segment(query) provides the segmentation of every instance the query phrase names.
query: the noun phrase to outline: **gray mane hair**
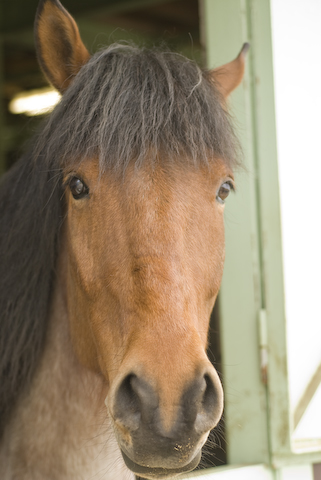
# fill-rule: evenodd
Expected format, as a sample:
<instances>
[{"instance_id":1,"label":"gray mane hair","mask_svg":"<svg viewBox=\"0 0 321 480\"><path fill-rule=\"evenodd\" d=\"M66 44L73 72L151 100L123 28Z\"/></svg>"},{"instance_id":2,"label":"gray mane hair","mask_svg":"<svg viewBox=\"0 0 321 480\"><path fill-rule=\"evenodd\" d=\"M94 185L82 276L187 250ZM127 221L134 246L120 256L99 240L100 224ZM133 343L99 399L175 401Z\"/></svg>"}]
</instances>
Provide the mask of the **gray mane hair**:
<instances>
[{"instance_id":1,"label":"gray mane hair","mask_svg":"<svg viewBox=\"0 0 321 480\"><path fill-rule=\"evenodd\" d=\"M60 103L48 118L41 133L36 136L30 150L2 179L0 187L0 353L0 437L4 431L20 394L29 388L45 344L48 320L48 310L54 282L56 260L59 249L59 234L63 218L63 168L93 156L99 157L101 172L113 167L123 172L130 161L135 160L138 165L145 161L160 161L165 157L174 162L191 162L196 165L207 164L214 158L220 157L232 167L238 164L238 145L222 100L210 75L203 71L193 62L177 54L166 51L140 49L134 46L117 44L95 54L81 70L65 93Z\"/></svg>"},{"instance_id":2,"label":"gray mane hair","mask_svg":"<svg viewBox=\"0 0 321 480\"><path fill-rule=\"evenodd\" d=\"M51 158L60 159L63 167L73 159L82 160L89 157L98 156L102 171L110 167L123 170L134 157L138 165L146 159L152 161L163 156L178 161L198 163L207 163L212 157L220 157L233 166L237 165L238 145L228 115L222 103L222 99L209 73L202 71L196 63L176 53L154 49L141 49L133 45L113 44L106 49L95 54L82 68L56 108L41 135L36 153L50 161Z\"/></svg>"}]
</instances>

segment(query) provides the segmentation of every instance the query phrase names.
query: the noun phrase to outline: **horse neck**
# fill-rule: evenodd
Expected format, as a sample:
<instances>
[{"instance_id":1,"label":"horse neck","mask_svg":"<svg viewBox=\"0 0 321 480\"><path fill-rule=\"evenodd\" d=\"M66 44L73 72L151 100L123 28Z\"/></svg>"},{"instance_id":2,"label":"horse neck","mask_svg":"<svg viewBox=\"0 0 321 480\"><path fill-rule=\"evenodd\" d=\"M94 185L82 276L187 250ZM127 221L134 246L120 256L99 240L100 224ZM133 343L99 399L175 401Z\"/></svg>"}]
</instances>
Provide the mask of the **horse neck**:
<instances>
[{"instance_id":1,"label":"horse neck","mask_svg":"<svg viewBox=\"0 0 321 480\"><path fill-rule=\"evenodd\" d=\"M3 444L0 448L0 479L7 480L18 478L22 480L54 480L80 480L90 478L96 474L103 480L115 479L124 480L133 478L124 465L113 434L110 428L104 401L107 391L102 377L81 366L74 355L70 338L65 293L62 255L58 264L58 273L49 315L49 324L45 349L29 390L21 396L12 420L5 433Z\"/></svg>"}]
</instances>

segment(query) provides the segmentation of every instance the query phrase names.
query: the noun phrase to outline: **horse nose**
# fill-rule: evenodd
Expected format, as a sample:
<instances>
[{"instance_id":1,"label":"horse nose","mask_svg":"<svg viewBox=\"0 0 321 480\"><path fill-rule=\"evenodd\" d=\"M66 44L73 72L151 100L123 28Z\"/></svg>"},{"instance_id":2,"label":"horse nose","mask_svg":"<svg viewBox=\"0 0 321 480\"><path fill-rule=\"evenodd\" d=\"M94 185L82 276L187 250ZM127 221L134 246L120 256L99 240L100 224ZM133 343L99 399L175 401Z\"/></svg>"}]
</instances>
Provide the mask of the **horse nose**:
<instances>
[{"instance_id":1,"label":"horse nose","mask_svg":"<svg viewBox=\"0 0 321 480\"><path fill-rule=\"evenodd\" d=\"M176 413L169 426L164 420L169 412L166 412L166 402L162 402L161 395L149 381L143 377L134 373L130 373L124 377L116 391L115 397L113 417L130 433L146 428L153 430L156 436L171 438L177 438L187 435L200 436L215 427L221 417L223 406L223 394L221 384L217 374L212 366L193 378L181 393L180 398L176 399L175 406Z\"/></svg>"}]
</instances>

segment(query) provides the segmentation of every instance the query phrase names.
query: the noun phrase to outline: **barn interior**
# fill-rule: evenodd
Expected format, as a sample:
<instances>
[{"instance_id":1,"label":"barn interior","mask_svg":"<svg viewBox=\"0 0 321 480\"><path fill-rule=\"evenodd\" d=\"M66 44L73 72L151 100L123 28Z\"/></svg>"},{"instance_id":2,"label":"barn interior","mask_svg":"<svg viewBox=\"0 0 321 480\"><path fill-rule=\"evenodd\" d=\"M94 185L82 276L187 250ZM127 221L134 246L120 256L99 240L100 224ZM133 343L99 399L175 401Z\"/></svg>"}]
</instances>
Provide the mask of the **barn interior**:
<instances>
[{"instance_id":1,"label":"barn interior","mask_svg":"<svg viewBox=\"0 0 321 480\"><path fill-rule=\"evenodd\" d=\"M141 45L154 45L165 44L171 49L182 53L202 63L204 57L200 36L199 6L197 0L64 0L63 5L76 18L82 38L89 51L93 53L104 46L117 41L132 41ZM46 87L48 83L44 77L37 63L34 44L33 27L38 0L1 1L0 48L0 81L2 89L2 99L0 118L1 139L0 154L0 169L5 172L20 154L21 147L32 134L41 118L31 117L24 114L13 114L10 110L10 103L18 95Z\"/></svg>"}]
</instances>

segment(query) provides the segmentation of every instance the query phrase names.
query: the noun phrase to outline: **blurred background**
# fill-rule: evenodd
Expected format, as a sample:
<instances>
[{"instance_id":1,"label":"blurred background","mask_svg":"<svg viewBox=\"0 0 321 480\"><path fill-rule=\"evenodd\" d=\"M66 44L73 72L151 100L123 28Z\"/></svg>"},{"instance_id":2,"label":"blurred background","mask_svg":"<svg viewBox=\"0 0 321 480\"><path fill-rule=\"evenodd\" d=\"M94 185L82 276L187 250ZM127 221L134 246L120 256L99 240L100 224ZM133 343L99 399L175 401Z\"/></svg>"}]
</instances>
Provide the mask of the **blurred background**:
<instances>
[{"instance_id":1,"label":"blurred background","mask_svg":"<svg viewBox=\"0 0 321 480\"><path fill-rule=\"evenodd\" d=\"M104 46L119 40L131 40L141 45L166 44L171 48L204 63L204 52L201 45L200 36L199 6L197 0L65 0L63 3L66 9L72 13L78 23L82 38L91 54ZM37 101L42 103L47 101L44 96L40 101L39 96L48 85L38 65L35 53L33 33L33 27L38 0L1 0L0 9L0 77L2 103L0 107L0 170L5 171L20 154L20 147L33 133L39 121L36 117L41 106L37 106ZM21 103L13 103L13 99L19 99ZM29 107L24 106L29 97ZM30 99L31 94L38 96ZM25 108L25 113L18 113ZM26 100L21 102L21 98Z\"/></svg>"}]
</instances>

